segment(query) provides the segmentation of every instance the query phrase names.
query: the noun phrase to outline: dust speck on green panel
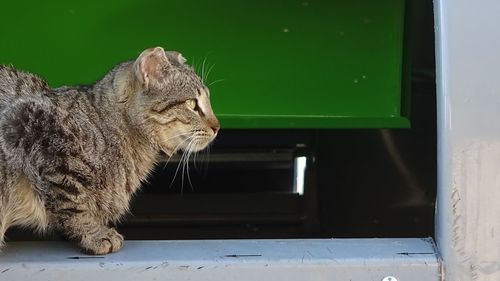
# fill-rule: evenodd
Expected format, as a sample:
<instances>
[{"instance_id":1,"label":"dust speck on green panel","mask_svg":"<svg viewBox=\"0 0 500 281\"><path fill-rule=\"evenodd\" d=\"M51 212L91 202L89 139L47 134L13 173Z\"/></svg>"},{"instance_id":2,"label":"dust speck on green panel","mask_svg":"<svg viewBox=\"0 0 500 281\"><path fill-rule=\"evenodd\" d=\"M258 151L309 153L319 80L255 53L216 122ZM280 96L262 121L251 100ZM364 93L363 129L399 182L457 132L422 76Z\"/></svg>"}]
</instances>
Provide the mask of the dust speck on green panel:
<instances>
[{"instance_id":1,"label":"dust speck on green panel","mask_svg":"<svg viewBox=\"0 0 500 281\"><path fill-rule=\"evenodd\" d=\"M92 83L119 62L134 59L143 49L159 45L167 49L180 51L199 72L211 70L205 82L210 85L214 110L220 115L222 126L237 128L260 127L264 128L299 127L311 128L408 127L408 121L401 114L401 79L404 14L404 1L396 0L367 1L363 0L342 1L330 0L291 1L287 0L263 1L218 0L210 1L180 0L162 1L119 0L105 1L22 1L10 1L2 3L0 61L42 75L54 86Z\"/></svg>"}]
</instances>

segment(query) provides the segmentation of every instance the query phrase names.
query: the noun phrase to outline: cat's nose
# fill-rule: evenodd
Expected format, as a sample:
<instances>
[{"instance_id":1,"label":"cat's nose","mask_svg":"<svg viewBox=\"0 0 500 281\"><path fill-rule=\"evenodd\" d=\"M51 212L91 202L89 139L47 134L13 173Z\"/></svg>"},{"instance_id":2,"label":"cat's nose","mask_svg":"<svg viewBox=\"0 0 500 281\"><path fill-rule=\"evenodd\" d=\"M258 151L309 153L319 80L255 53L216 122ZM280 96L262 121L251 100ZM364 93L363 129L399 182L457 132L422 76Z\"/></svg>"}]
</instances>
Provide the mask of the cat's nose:
<instances>
[{"instance_id":1,"label":"cat's nose","mask_svg":"<svg viewBox=\"0 0 500 281\"><path fill-rule=\"evenodd\" d=\"M210 127L214 133L214 136L218 132L220 128L220 124L218 119L214 116L207 119L207 123L206 123L208 127Z\"/></svg>"},{"instance_id":2,"label":"cat's nose","mask_svg":"<svg viewBox=\"0 0 500 281\"><path fill-rule=\"evenodd\" d=\"M218 134L217 133L220 129L220 124L218 120L214 118L207 120L209 121L208 124L209 126L212 130L214 134Z\"/></svg>"}]
</instances>

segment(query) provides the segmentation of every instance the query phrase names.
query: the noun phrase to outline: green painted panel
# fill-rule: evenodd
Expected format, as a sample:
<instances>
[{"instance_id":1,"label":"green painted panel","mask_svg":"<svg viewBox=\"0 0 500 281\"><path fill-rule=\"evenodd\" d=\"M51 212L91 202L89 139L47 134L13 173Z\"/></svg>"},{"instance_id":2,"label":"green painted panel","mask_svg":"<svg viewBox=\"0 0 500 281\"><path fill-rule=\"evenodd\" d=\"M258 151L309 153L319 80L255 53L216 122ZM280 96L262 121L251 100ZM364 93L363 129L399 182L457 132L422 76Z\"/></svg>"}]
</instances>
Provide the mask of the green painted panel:
<instances>
[{"instance_id":1,"label":"green painted panel","mask_svg":"<svg viewBox=\"0 0 500 281\"><path fill-rule=\"evenodd\" d=\"M225 128L285 128L408 127L410 122L401 114L401 92L404 0L382 0L378 1L360 0L255 0L251 1L231 0L168 0L60 1L3 1L0 12L0 63L10 63L19 68L41 74L53 85L90 83L98 79L115 64L123 60L133 59L145 48L160 45L167 49L181 51L191 64L195 65L199 72L211 70L206 80L211 89L214 109Z\"/></svg>"}]
</instances>

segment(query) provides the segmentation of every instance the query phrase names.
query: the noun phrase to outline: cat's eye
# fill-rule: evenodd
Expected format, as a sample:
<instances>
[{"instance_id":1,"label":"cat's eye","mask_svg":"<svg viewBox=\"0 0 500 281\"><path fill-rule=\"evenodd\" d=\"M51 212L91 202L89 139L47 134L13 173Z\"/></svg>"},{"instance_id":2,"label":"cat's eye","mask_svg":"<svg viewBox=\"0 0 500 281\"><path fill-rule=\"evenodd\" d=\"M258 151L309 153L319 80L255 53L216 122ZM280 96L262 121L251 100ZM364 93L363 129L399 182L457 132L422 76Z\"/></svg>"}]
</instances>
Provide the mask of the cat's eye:
<instances>
[{"instance_id":1,"label":"cat's eye","mask_svg":"<svg viewBox=\"0 0 500 281\"><path fill-rule=\"evenodd\" d=\"M186 100L186 104L190 109L195 110L197 103L195 99L188 99L190 100Z\"/></svg>"}]
</instances>

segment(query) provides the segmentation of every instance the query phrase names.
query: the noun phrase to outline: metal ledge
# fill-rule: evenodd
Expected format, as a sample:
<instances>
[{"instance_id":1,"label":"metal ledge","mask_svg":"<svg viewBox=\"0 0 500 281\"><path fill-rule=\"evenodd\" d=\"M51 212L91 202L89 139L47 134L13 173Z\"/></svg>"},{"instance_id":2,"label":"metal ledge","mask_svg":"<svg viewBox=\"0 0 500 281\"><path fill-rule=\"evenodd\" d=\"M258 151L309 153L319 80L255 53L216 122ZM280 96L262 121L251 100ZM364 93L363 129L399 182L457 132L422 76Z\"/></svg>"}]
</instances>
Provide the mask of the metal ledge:
<instances>
[{"instance_id":1,"label":"metal ledge","mask_svg":"<svg viewBox=\"0 0 500 281\"><path fill-rule=\"evenodd\" d=\"M402 281L441 281L439 260L432 239L307 239L305 240L219 240L175 241L127 241L123 249L117 253L104 256L92 256L82 255L74 245L66 242L13 242L8 244L4 252L0 254L0 280L16 281L21 280L73 280L118 280L123 281L134 280L200 280L207 281L236 280L241 281L252 280L295 281L293 280L365 281L369 280L378 281L390 276Z\"/></svg>"}]
</instances>

